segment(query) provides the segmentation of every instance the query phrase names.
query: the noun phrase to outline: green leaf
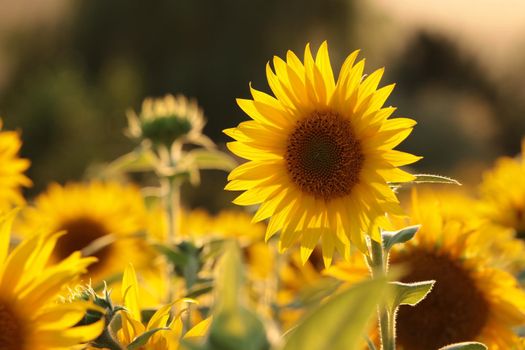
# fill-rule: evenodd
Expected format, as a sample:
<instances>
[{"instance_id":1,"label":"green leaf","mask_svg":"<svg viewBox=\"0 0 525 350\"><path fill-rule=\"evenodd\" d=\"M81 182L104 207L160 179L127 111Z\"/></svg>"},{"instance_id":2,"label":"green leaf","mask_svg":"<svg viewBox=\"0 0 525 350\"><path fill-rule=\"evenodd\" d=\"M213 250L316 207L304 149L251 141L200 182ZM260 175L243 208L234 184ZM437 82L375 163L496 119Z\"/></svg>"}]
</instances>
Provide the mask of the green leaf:
<instances>
[{"instance_id":1,"label":"green leaf","mask_svg":"<svg viewBox=\"0 0 525 350\"><path fill-rule=\"evenodd\" d=\"M234 241L225 243L225 250L218 264L216 272L216 304L207 344L209 349L218 350L268 350L269 346L263 324L255 313L245 306L246 294L244 287L244 272L239 248Z\"/></svg>"},{"instance_id":2,"label":"green leaf","mask_svg":"<svg viewBox=\"0 0 525 350\"><path fill-rule=\"evenodd\" d=\"M200 148L188 152L185 157L187 157L185 161L193 163L198 169L209 169L229 171L236 167L237 165L236 161L232 157L225 153L221 151L216 150L200 149Z\"/></svg>"},{"instance_id":3,"label":"green leaf","mask_svg":"<svg viewBox=\"0 0 525 350\"><path fill-rule=\"evenodd\" d=\"M177 266L183 266L188 263L187 262L188 258L187 257L184 253L175 250L170 247L167 246L162 244L154 244L153 247L159 252L165 256L172 265Z\"/></svg>"},{"instance_id":4,"label":"green leaf","mask_svg":"<svg viewBox=\"0 0 525 350\"><path fill-rule=\"evenodd\" d=\"M409 226L397 231L382 231L383 247L388 252L395 244L399 244L404 243L408 241L413 238L419 229L421 225L416 225L414 226Z\"/></svg>"},{"instance_id":5,"label":"green leaf","mask_svg":"<svg viewBox=\"0 0 525 350\"><path fill-rule=\"evenodd\" d=\"M235 241L229 241L225 243L225 248L222 256L218 263L216 271L216 291L218 299L218 308L222 311L232 311L236 309L240 302L240 297L244 281L244 272L239 248Z\"/></svg>"},{"instance_id":6,"label":"green leaf","mask_svg":"<svg viewBox=\"0 0 525 350\"><path fill-rule=\"evenodd\" d=\"M153 152L147 149L139 148L118 158L109 164L106 169L106 172L110 173L129 172L140 172L153 171L155 168L158 161L156 157Z\"/></svg>"},{"instance_id":7,"label":"green leaf","mask_svg":"<svg viewBox=\"0 0 525 350\"><path fill-rule=\"evenodd\" d=\"M213 285L212 281L207 283L197 284L192 287L187 293L185 297L186 298L190 298L194 299L200 296L201 295L206 294L212 291L213 289Z\"/></svg>"},{"instance_id":8,"label":"green leaf","mask_svg":"<svg viewBox=\"0 0 525 350\"><path fill-rule=\"evenodd\" d=\"M426 183L447 184L460 185L462 184L458 181L452 178L444 176L431 174L415 174L416 179L411 183L419 184Z\"/></svg>"},{"instance_id":9,"label":"green leaf","mask_svg":"<svg viewBox=\"0 0 525 350\"><path fill-rule=\"evenodd\" d=\"M296 299L290 304L287 306L294 307L303 307L312 305L319 302L326 297L331 295L339 288L342 283L341 281L331 278L320 278L316 283L301 290L298 294Z\"/></svg>"},{"instance_id":10,"label":"green leaf","mask_svg":"<svg viewBox=\"0 0 525 350\"><path fill-rule=\"evenodd\" d=\"M266 338L266 333L263 324L256 314L247 308L240 307L228 312L224 311L214 316L210 331L210 335L208 341L209 348L215 350L269 350L270 346Z\"/></svg>"},{"instance_id":11,"label":"green leaf","mask_svg":"<svg viewBox=\"0 0 525 350\"><path fill-rule=\"evenodd\" d=\"M303 322L292 331L285 345L283 350L340 350L357 349L359 345L368 322L375 312L377 306L385 296L388 286L386 278L382 277L363 282L354 286L331 299L307 316Z\"/></svg>"},{"instance_id":12,"label":"green leaf","mask_svg":"<svg viewBox=\"0 0 525 350\"><path fill-rule=\"evenodd\" d=\"M365 338L365 339L369 350L377 350L376 346L375 345L372 341L367 335Z\"/></svg>"},{"instance_id":13,"label":"green leaf","mask_svg":"<svg viewBox=\"0 0 525 350\"><path fill-rule=\"evenodd\" d=\"M169 330L171 329L166 327L162 327L160 328L155 328L147 331L143 333L139 336L134 339L134 341L127 346L127 350L136 350L144 346L145 346L148 341L153 335L159 331L165 330Z\"/></svg>"},{"instance_id":14,"label":"green leaf","mask_svg":"<svg viewBox=\"0 0 525 350\"><path fill-rule=\"evenodd\" d=\"M166 257L174 268L177 275L184 277L187 288L192 288L194 284L198 281L198 274L202 266L202 261L201 257L202 249L189 242L183 241L173 248L162 244L154 244L153 247Z\"/></svg>"},{"instance_id":15,"label":"green leaf","mask_svg":"<svg viewBox=\"0 0 525 350\"><path fill-rule=\"evenodd\" d=\"M446 346L439 349L440 350L487 350L488 348L487 346L481 343L477 342L463 342L461 343L457 343L449 345Z\"/></svg>"},{"instance_id":16,"label":"green leaf","mask_svg":"<svg viewBox=\"0 0 525 350\"><path fill-rule=\"evenodd\" d=\"M394 282L390 282L390 284L393 288L392 289L390 305L392 312L400 305L406 305L415 306L425 298L431 290L434 284L435 284L435 280L430 280L428 281L409 283L405 283L396 281Z\"/></svg>"}]
</instances>

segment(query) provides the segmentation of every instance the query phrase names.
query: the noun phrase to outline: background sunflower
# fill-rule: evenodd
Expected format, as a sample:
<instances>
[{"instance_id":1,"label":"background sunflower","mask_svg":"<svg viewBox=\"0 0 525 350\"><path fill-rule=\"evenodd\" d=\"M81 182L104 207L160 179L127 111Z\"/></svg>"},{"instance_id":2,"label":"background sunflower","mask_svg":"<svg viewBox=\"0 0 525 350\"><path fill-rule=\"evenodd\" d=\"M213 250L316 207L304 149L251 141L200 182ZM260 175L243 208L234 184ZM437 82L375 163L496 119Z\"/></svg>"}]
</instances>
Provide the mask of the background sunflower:
<instances>
[{"instance_id":1,"label":"background sunflower","mask_svg":"<svg viewBox=\"0 0 525 350\"><path fill-rule=\"evenodd\" d=\"M22 187L28 187L33 183L23 174L28 169L30 164L29 160L20 158L19 154L22 144L19 133L14 131L2 131L3 122L0 118L0 206L0 210L4 211L15 205L21 205L26 202L21 193Z\"/></svg>"},{"instance_id":2,"label":"background sunflower","mask_svg":"<svg viewBox=\"0 0 525 350\"><path fill-rule=\"evenodd\" d=\"M412 198L410 224L419 223L421 227L415 238L403 245L397 246L391 251L390 264L394 267L398 266L407 270L401 281L408 282L435 280L434 288L423 301L414 307L403 306L398 310L396 326L398 348L406 350L436 349L452 343L477 340L487 345L489 349L511 349L518 341L513 329L525 322L525 294L514 277L507 271L495 266L504 254L495 256L483 238L489 233L482 231L487 227L479 226L475 229L466 221L456 218L447 217L446 203L440 202L438 198L430 192L420 196L414 191ZM364 261L358 260L352 265L344 263L328 271L329 275L345 280L354 281L359 273L366 275L363 271Z\"/></svg>"},{"instance_id":3,"label":"background sunflower","mask_svg":"<svg viewBox=\"0 0 525 350\"><path fill-rule=\"evenodd\" d=\"M75 251L81 251L84 256L94 256L99 260L90 266L87 277L91 278L94 283L100 283L104 278L110 281L113 275L123 271L128 262L132 262L139 266L143 266L149 258L143 254L145 227L146 223L144 203L138 188L131 185L124 185L114 182L105 183L95 181L88 183L71 183L64 186L52 183L46 191L35 198L34 205L24 209L18 227L19 231L27 236L38 230L48 230L52 232L65 231L64 235L59 239L53 252L53 257L58 260L62 259Z\"/></svg>"}]
</instances>

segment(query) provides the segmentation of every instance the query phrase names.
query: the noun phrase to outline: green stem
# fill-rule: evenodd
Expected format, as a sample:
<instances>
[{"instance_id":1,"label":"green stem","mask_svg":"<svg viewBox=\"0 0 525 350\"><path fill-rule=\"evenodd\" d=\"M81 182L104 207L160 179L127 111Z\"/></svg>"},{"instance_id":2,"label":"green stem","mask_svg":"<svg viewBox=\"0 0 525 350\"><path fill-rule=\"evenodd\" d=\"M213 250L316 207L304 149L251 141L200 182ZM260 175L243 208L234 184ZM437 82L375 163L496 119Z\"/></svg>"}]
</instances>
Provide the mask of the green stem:
<instances>
[{"instance_id":1,"label":"green stem","mask_svg":"<svg viewBox=\"0 0 525 350\"><path fill-rule=\"evenodd\" d=\"M386 305L379 305L378 310L380 334L381 338L382 350L395 350L395 321L392 314L389 311ZM382 243L371 240L370 252L371 256L371 268L373 277L385 276L387 273L387 261L388 257L383 248Z\"/></svg>"},{"instance_id":2,"label":"green stem","mask_svg":"<svg viewBox=\"0 0 525 350\"><path fill-rule=\"evenodd\" d=\"M178 215L180 211L180 181L174 177L168 176L164 176L160 178L163 198L164 209L166 213L167 234L165 244L171 248L175 246L178 234L177 230L178 226ZM174 297L174 288L173 284L174 272L174 267L167 260L167 267L166 276L168 283L166 301L168 303L172 302ZM175 164L172 154L168 151L164 161L168 167L173 168Z\"/></svg>"},{"instance_id":3,"label":"green stem","mask_svg":"<svg viewBox=\"0 0 525 350\"><path fill-rule=\"evenodd\" d=\"M166 195L165 193L166 198L165 201L167 217L167 229L168 233L167 238L167 242L171 247L176 243L177 233L178 235L177 228L178 215L180 203L180 190L176 180L169 178L165 179Z\"/></svg>"}]
</instances>

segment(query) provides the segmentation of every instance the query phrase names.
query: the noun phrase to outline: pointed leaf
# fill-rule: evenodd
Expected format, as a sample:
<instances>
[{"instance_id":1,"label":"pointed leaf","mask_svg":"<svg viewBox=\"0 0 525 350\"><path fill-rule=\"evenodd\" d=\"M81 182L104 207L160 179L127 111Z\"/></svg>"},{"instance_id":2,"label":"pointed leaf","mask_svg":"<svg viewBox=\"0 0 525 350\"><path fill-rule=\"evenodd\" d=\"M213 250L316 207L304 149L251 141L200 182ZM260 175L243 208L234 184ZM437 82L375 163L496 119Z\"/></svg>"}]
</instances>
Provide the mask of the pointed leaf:
<instances>
[{"instance_id":1,"label":"pointed leaf","mask_svg":"<svg viewBox=\"0 0 525 350\"><path fill-rule=\"evenodd\" d=\"M199 169L211 169L229 171L236 167L238 165L233 158L229 155L221 151L216 150L197 149L190 151L186 154L185 159L186 162L190 162Z\"/></svg>"},{"instance_id":2,"label":"pointed leaf","mask_svg":"<svg viewBox=\"0 0 525 350\"><path fill-rule=\"evenodd\" d=\"M208 338L208 345L210 349L219 350L265 350L270 348L266 338L266 332L263 324L256 314L245 306L246 294L244 286L243 266L239 248L234 241L225 243L226 248L223 255L220 260L216 272L216 296L217 300L210 329L210 334Z\"/></svg>"},{"instance_id":3,"label":"pointed leaf","mask_svg":"<svg viewBox=\"0 0 525 350\"><path fill-rule=\"evenodd\" d=\"M420 301L424 300L432 288L435 283L435 280L431 280L427 281L410 283L397 282L392 282L389 284L393 287L391 295L392 299L390 303L391 310L395 310L399 305L408 305L413 306L417 305Z\"/></svg>"},{"instance_id":4,"label":"pointed leaf","mask_svg":"<svg viewBox=\"0 0 525 350\"><path fill-rule=\"evenodd\" d=\"M139 148L138 149L122 156L118 158L109 164L106 169L108 173L131 172L138 172L153 171L157 163L156 156L150 150Z\"/></svg>"},{"instance_id":5,"label":"pointed leaf","mask_svg":"<svg viewBox=\"0 0 525 350\"><path fill-rule=\"evenodd\" d=\"M488 348L487 346L481 343L477 342L461 342L463 343L459 343L448 345L439 349L440 350L487 350Z\"/></svg>"},{"instance_id":6,"label":"pointed leaf","mask_svg":"<svg viewBox=\"0 0 525 350\"><path fill-rule=\"evenodd\" d=\"M411 182L414 183L420 184L424 183L428 183L447 184L460 185L462 184L458 181L452 178L444 176L432 174L414 174L414 175L416 179Z\"/></svg>"},{"instance_id":7,"label":"pointed leaf","mask_svg":"<svg viewBox=\"0 0 525 350\"><path fill-rule=\"evenodd\" d=\"M312 285L305 288L300 291L294 301L288 306L295 307L303 307L311 305L319 302L323 299L333 294L341 285L341 281L335 279L329 278L322 278Z\"/></svg>"},{"instance_id":8,"label":"pointed leaf","mask_svg":"<svg viewBox=\"0 0 525 350\"><path fill-rule=\"evenodd\" d=\"M127 350L135 350L139 349L147 344L148 340L156 333L159 331L167 330L171 329L166 327L162 327L160 328L155 328L147 331L143 333L139 336L134 339L132 343L131 343L127 346Z\"/></svg>"},{"instance_id":9,"label":"pointed leaf","mask_svg":"<svg viewBox=\"0 0 525 350\"><path fill-rule=\"evenodd\" d=\"M419 229L421 225L416 225L414 226L409 226L397 231L382 231L381 235L382 235L384 249L388 252L395 244L399 244L404 243L408 241L413 238Z\"/></svg>"},{"instance_id":10,"label":"pointed leaf","mask_svg":"<svg viewBox=\"0 0 525 350\"><path fill-rule=\"evenodd\" d=\"M242 292L241 290L244 282L244 273L239 248L234 241L225 243L225 249L223 255L218 263L216 273L216 293L218 297L218 303L217 307L226 312L235 311L241 301L239 299Z\"/></svg>"},{"instance_id":11,"label":"pointed leaf","mask_svg":"<svg viewBox=\"0 0 525 350\"><path fill-rule=\"evenodd\" d=\"M377 350L376 346L375 345L369 337L365 337L367 338L365 339L369 350Z\"/></svg>"},{"instance_id":12,"label":"pointed leaf","mask_svg":"<svg viewBox=\"0 0 525 350\"><path fill-rule=\"evenodd\" d=\"M303 322L291 333L283 350L339 350L356 349L362 340L362 336L369 321L375 311L377 306L382 300L388 288L386 278L380 278L360 283L331 299L305 318Z\"/></svg>"}]
</instances>

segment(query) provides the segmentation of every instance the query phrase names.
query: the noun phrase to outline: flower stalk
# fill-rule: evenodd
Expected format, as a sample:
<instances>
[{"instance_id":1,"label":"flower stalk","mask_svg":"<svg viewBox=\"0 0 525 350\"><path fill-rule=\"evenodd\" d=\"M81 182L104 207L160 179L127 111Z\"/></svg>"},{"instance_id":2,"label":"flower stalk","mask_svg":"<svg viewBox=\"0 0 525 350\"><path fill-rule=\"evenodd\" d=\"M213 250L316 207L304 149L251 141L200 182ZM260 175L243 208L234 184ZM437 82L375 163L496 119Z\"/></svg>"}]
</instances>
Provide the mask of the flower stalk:
<instances>
[{"instance_id":1,"label":"flower stalk","mask_svg":"<svg viewBox=\"0 0 525 350\"><path fill-rule=\"evenodd\" d=\"M383 350L395 350L395 323L394 314L390 312L387 305L384 303L378 306L379 329L382 347L380 348ZM383 247L382 242L377 242L371 238L370 251L370 257L369 261L371 269L372 277L376 277L385 276L388 271L388 254Z\"/></svg>"}]
</instances>

